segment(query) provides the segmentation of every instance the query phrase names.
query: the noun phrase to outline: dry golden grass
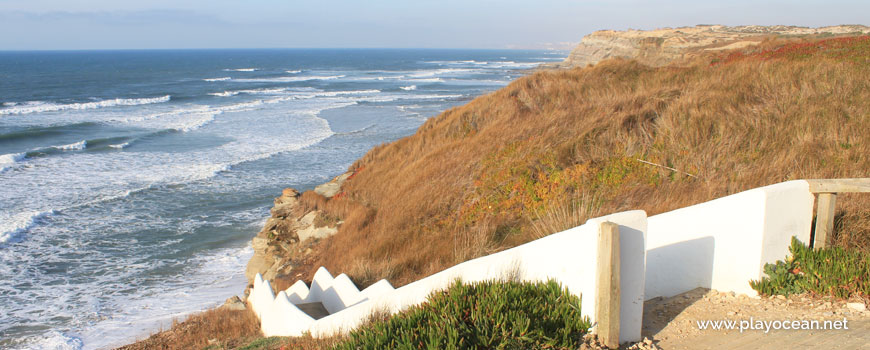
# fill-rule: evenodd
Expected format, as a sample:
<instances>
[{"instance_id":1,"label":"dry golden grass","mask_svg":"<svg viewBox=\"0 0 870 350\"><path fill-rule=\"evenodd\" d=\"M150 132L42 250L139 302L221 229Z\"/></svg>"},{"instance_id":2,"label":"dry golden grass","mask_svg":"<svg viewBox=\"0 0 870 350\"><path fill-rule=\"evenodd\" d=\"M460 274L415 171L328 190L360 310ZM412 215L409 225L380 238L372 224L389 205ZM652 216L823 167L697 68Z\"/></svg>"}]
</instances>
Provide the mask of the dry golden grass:
<instances>
[{"instance_id":1,"label":"dry golden grass","mask_svg":"<svg viewBox=\"0 0 870 350\"><path fill-rule=\"evenodd\" d=\"M742 52L702 58L687 67L650 68L631 61L611 60L586 69L540 72L518 80L507 87L430 119L414 135L374 148L350 168L355 173L332 200L311 192L302 193L300 210L318 209L328 214L328 221L343 221L338 234L314 245L315 252L299 265L311 275L316 267L345 272L362 288L384 277L397 286L461 262L565 229L602 213L641 208L652 215L760 186L793 179L810 178L868 177L870 162L870 36L845 40L816 42L770 41ZM340 338L260 338L256 317L251 312L210 310L123 349L182 349L211 347L258 349L330 349ZM835 237L836 244L870 251L870 194L845 194L838 198Z\"/></svg>"},{"instance_id":2,"label":"dry golden grass","mask_svg":"<svg viewBox=\"0 0 870 350\"><path fill-rule=\"evenodd\" d=\"M469 258L526 242L557 228L560 214L573 224L594 213L573 213L564 204L578 198L595 198L594 214L641 208L652 215L756 187L801 178L867 177L870 163L870 76L868 36L845 42L848 55L829 54L825 45L788 44L822 49L806 51L784 49L786 54L766 55L763 50L782 50L783 43L770 42L738 58L725 56L686 67L649 68L632 61L612 60L584 69L538 72L513 82L505 88L429 119L414 135L374 148L350 168L356 172L336 198L325 202L313 197L309 203L344 220L338 234L315 245L317 260L309 266L325 266L331 271L350 271L353 278L369 283L383 277L399 286ZM837 244L870 250L870 196L854 195L838 200Z\"/></svg>"},{"instance_id":3,"label":"dry golden grass","mask_svg":"<svg viewBox=\"0 0 870 350\"><path fill-rule=\"evenodd\" d=\"M261 336L259 322L256 316L250 310L238 311L229 310L222 308L215 308L189 317L184 322L174 322L170 330L162 331L152 335L148 338L119 348L121 350L158 349L201 349L210 345L220 348L235 348Z\"/></svg>"}]
</instances>

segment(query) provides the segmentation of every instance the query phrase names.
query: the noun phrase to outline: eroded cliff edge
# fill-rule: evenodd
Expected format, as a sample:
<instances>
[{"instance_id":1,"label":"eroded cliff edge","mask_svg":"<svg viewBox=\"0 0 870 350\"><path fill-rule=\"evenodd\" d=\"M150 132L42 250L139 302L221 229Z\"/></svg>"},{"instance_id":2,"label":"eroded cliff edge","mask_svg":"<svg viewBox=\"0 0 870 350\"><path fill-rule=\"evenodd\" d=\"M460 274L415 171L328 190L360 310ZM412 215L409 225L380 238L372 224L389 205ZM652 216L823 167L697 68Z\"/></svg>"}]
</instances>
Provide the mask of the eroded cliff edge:
<instances>
[{"instance_id":1,"label":"eroded cliff edge","mask_svg":"<svg viewBox=\"0 0 870 350\"><path fill-rule=\"evenodd\" d=\"M774 36L783 37L826 36L851 35L862 33L870 33L870 27L859 25L842 25L814 28L791 26L769 26L749 25L745 26L699 25L692 27L666 28L646 31L640 30L631 30L623 31L605 30L597 31L582 38L581 43L571 51L570 55L562 62L547 65L546 68L565 68L582 67L600 62L605 59L617 57L637 60L641 63L652 66L662 66L675 62L685 61L706 53L724 50L736 49L756 45L766 39Z\"/></svg>"},{"instance_id":2,"label":"eroded cliff edge","mask_svg":"<svg viewBox=\"0 0 870 350\"><path fill-rule=\"evenodd\" d=\"M267 280L275 280L281 277L292 278L288 275L294 267L294 260L298 261L300 257L310 253L309 245L318 240L334 235L342 221L331 219L320 210L303 205L300 201L301 193L293 188L286 188L279 197L274 200L274 205L270 212L271 216L264 226L252 240L252 245L254 253L246 268L246 275L249 285L253 283L254 276L259 273ZM345 173L315 188L314 193L325 198L331 198L339 193L341 185L350 177L352 173Z\"/></svg>"}]
</instances>

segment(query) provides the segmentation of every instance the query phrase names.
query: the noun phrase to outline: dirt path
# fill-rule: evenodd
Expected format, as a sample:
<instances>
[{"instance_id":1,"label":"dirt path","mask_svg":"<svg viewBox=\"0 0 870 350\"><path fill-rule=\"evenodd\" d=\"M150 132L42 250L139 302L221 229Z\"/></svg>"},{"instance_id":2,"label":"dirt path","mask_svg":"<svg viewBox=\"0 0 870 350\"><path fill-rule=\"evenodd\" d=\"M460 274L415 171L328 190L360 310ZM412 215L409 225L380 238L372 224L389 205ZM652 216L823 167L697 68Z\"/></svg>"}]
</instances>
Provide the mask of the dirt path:
<instances>
[{"instance_id":1,"label":"dirt path","mask_svg":"<svg viewBox=\"0 0 870 350\"><path fill-rule=\"evenodd\" d=\"M701 289L697 289L674 297L653 299L645 303L643 336L651 338L654 347L640 344L629 348L640 349L658 348L663 350L692 349L870 349L870 311L857 311L846 306L846 302L800 296L769 298L751 298ZM697 323L707 321L729 320L749 324L764 325L755 321L818 321L821 326L827 320L829 326L836 326L835 320L848 329L782 330L730 330L708 328L702 331Z\"/></svg>"}]
</instances>

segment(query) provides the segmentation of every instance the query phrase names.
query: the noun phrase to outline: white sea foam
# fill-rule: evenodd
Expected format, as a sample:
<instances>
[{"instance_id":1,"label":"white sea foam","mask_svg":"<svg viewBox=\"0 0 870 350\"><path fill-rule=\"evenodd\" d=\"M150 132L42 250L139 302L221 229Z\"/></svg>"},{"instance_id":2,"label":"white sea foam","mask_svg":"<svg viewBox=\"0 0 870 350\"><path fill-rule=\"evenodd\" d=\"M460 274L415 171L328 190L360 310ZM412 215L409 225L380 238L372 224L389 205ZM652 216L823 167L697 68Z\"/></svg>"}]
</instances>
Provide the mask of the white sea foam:
<instances>
[{"instance_id":1,"label":"white sea foam","mask_svg":"<svg viewBox=\"0 0 870 350\"><path fill-rule=\"evenodd\" d=\"M408 86L400 87L400 89L407 91L412 91L417 89L417 86L415 85L412 85Z\"/></svg>"},{"instance_id":2,"label":"white sea foam","mask_svg":"<svg viewBox=\"0 0 870 350\"><path fill-rule=\"evenodd\" d=\"M441 78L423 78L421 79L409 79L407 80L411 82L426 83L441 83L445 82L445 80Z\"/></svg>"},{"instance_id":3,"label":"white sea foam","mask_svg":"<svg viewBox=\"0 0 870 350\"><path fill-rule=\"evenodd\" d=\"M50 147L55 149L64 151L81 150L85 149L87 146L87 142L88 141L85 140L74 143L65 145L54 146Z\"/></svg>"},{"instance_id":4,"label":"white sea foam","mask_svg":"<svg viewBox=\"0 0 870 350\"><path fill-rule=\"evenodd\" d=\"M0 155L0 172L12 167L14 164L23 160L27 157L25 153L15 153L13 154L8 154Z\"/></svg>"},{"instance_id":5,"label":"white sea foam","mask_svg":"<svg viewBox=\"0 0 870 350\"><path fill-rule=\"evenodd\" d=\"M232 80L235 82L299 82L315 80L331 80L343 78L347 75L332 75L330 76L307 76L285 77L263 78L239 79Z\"/></svg>"},{"instance_id":6,"label":"white sea foam","mask_svg":"<svg viewBox=\"0 0 870 350\"><path fill-rule=\"evenodd\" d=\"M224 71L228 71L243 72L253 72L259 70L258 68L239 68L235 69L224 69Z\"/></svg>"},{"instance_id":7,"label":"white sea foam","mask_svg":"<svg viewBox=\"0 0 870 350\"><path fill-rule=\"evenodd\" d=\"M84 346L88 348L112 348L131 342L131 335L153 333L155 329L168 327L174 319L183 319L187 315L196 311L217 306L221 301L233 295L241 295L246 282L243 271L246 264L253 254L253 249L248 245L238 248L224 248L191 257L185 264L190 267L185 272L186 277L184 281L175 281L167 287L160 287L159 291L148 290L151 294L114 297L111 304L124 304L123 309L118 312L112 312L111 316L84 331L82 335ZM257 215L262 216L261 212L257 211Z\"/></svg>"},{"instance_id":8,"label":"white sea foam","mask_svg":"<svg viewBox=\"0 0 870 350\"><path fill-rule=\"evenodd\" d=\"M231 90L225 91L218 93L209 93L209 95L221 97L228 97L235 96L241 94L248 94L252 95L259 94L276 94L287 91L287 89L279 88L273 89L262 89L240 90Z\"/></svg>"},{"instance_id":9,"label":"white sea foam","mask_svg":"<svg viewBox=\"0 0 870 350\"><path fill-rule=\"evenodd\" d=\"M405 95L399 96L399 99L406 100L415 100L422 99L420 100L436 99L434 100L443 99L451 99L460 98L464 96L460 94L411 94L409 95Z\"/></svg>"},{"instance_id":10,"label":"white sea foam","mask_svg":"<svg viewBox=\"0 0 870 350\"><path fill-rule=\"evenodd\" d=\"M200 128L214 121L215 120L215 116L222 113L222 111L219 110L215 111L211 111L203 113L194 114L192 118L186 119L182 121L178 124L170 128L181 132L189 132Z\"/></svg>"},{"instance_id":11,"label":"white sea foam","mask_svg":"<svg viewBox=\"0 0 870 350\"><path fill-rule=\"evenodd\" d=\"M0 276L11 281L24 274L33 285L2 296L7 307L0 307L0 324L43 324L65 332L48 336L54 343L26 340L26 345L42 348L64 348L68 344L89 349L125 344L135 336L149 333L186 313L209 307L231 295L242 293L244 264L249 260L250 248L240 255L241 243L235 248L209 248L191 258L181 245L191 241L191 232L200 230L201 212L185 217L182 224L148 209L158 192L171 191L254 188L249 176L276 181L268 171L251 171L261 165L236 166L315 144L333 134L326 121L315 116L322 110L369 102L407 100L389 105L419 108L426 116L436 113L443 104L430 100L460 97L459 92L429 92L396 89L422 83L404 81L408 74L427 73L421 69L378 73L307 72L298 75L348 74L341 83L362 76L391 84L360 84L364 86L390 86L380 90L319 91L315 89L255 89L242 83L227 89L219 83L199 93L237 91L242 96L206 99L209 106L179 101L136 108L96 110L37 118L12 116L5 120L88 121L122 123L137 130L198 130L189 135L160 132L131 142L150 146L149 152L69 152L64 155L16 159L10 156L15 171L0 172L0 202L12 207L11 212L42 211L54 208L60 213L15 234L22 239L0 251ZM144 254L116 255L113 251L146 246L148 238L129 233L154 229L178 234L156 243L172 257L164 259ZM191 147L161 150L164 140L172 142L191 138ZM442 71L417 79L449 79L468 72ZM435 66L429 68L471 68L477 71L488 69L472 63L462 63L467 66ZM50 273L38 266L69 267L69 273ZM173 273L150 276L150 271L165 265ZM134 221L126 214L123 203L139 210ZM250 216L263 219L263 208L255 208ZM0 283L0 294L18 286ZM37 105L21 103L0 108L19 108ZM123 264L110 264L121 256L130 258ZM239 216L232 214L220 220L230 223ZM90 266L106 267L90 276ZM121 149L130 142L114 141ZM390 130L391 120L379 124ZM461 93L474 94L479 89L475 88ZM265 78L254 72L249 78ZM228 73L237 78L247 73ZM176 189L173 184L191 184ZM328 152L315 147L312 152ZM289 72L281 77L295 77ZM279 83L263 86L286 86Z\"/></svg>"},{"instance_id":12,"label":"white sea foam","mask_svg":"<svg viewBox=\"0 0 870 350\"><path fill-rule=\"evenodd\" d=\"M127 147L132 143L130 142L123 142L125 143L117 144L110 144L109 147L117 149L123 149Z\"/></svg>"},{"instance_id":13,"label":"white sea foam","mask_svg":"<svg viewBox=\"0 0 870 350\"><path fill-rule=\"evenodd\" d=\"M320 92L313 94L316 97L332 97L346 95L356 95L373 94L377 94L382 92L380 90L372 89L367 90L358 90L340 91L336 91Z\"/></svg>"},{"instance_id":14,"label":"white sea foam","mask_svg":"<svg viewBox=\"0 0 870 350\"><path fill-rule=\"evenodd\" d=\"M467 67L470 66L479 67L485 69L495 69L506 68L519 69L537 67L542 62L526 62L504 61L486 61L464 60L458 61L427 61L423 63L442 65L440 66L463 66ZM553 58L541 58L549 60Z\"/></svg>"},{"instance_id":15,"label":"white sea foam","mask_svg":"<svg viewBox=\"0 0 870 350\"><path fill-rule=\"evenodd\" d=\"M57 331L51 331L42 337L33 337L30 342L31 346L25 349L40 349L63 350L78 350L83 349L83 343L80 338L62 333Z\"/></svg>"},{"instance_id":16,"label":"white sea foam","mask_svg":"<svg viewBox=\"0 0 870 350\"><path fill-rule=\"evenodd\" d=\"M237 95L241 92L239 91L222 91L224 92L216 93L209 93L209 95L220 97L228 97Z\"/></svg>"},{"instance_id":17,"label":"white sea foam","mask_svg":"<svg viewBox=\"0 0 870 350\"><path fill-rule=\"evenodd\" d=\"M466 73L464 74L479 72L479 69L459 68L442 68L444 69L430 70L412 73L407 75L407 77L412 78L422 78L438 76L443 75L454 75L458 73Z\"/></svg>"},{"instance_id":18,"label":"white sea foam","mask_svg":"<svg viewBox=\"0 0 870 350\"><path fill-rule=\"evenodd\" d=\"M233 79L230 77L221 77L219 78L210 78L202 79L207 82L212 82L227 81Z\"/></svg>"},{"instance_id":19,"label":"white sea foam","mask_svg":"<svg viewBox=\"0 0 870 350\"><path fill-rule=\"evenodd\" d=\"M114 99L91 102L64 104L49 103L38 101L34 103L29 103L22 105L18 105L8 108L0 109L0 115L23 114L50 112L69 110L81 110L102 108L120 106L132 106L161 103L168 102L171 97L167 94L166 96L151 98Z\"/></svg>"},{"instance_id":20,"label":"white sea foam","mask_svg":"<svg viewBox=\"0 0 870 350\"><path fill-rule=\"evenodd\" d=\"M459 65L480 64L486 64L486 62L480 62L473 60L437 60L435 61L424 61L423 63L429 64L448 65Z\"/></svg>"},{"instance_id":21,"label":"white sea foam","mask_svg":"<svg viewBox=\"0 0 870 350\"><path fill-rule=\"evenodd\" d=\"M487 67L496 68L501 68L522 69L526 69L535 67L541 64L540 62L525 62L503 61L493 62Z\"/></svg>"},{"instance_id":22,"label":"white sea foam","mask_svg":"<svg viewBox=\"0 0 870 350\"><path fill-rule=\"evenodd\" d=\"M0 244L9 243L13 242L22 234L38 223L39 220L55 212L51 210L49 211L29 211L10 215L8 214L0 213Z\"/></svg>"},{"instance_id":23,"label":"white sea foam","mask_svg":"<svg viewBox=\"0 0 870 350\"><path fill-rule=\"evenodd\" d=\"M300 70L288 70L284 72L287 72L285 73L293 74L297 74L303 72Z\"/></svg>"}]
</instances>

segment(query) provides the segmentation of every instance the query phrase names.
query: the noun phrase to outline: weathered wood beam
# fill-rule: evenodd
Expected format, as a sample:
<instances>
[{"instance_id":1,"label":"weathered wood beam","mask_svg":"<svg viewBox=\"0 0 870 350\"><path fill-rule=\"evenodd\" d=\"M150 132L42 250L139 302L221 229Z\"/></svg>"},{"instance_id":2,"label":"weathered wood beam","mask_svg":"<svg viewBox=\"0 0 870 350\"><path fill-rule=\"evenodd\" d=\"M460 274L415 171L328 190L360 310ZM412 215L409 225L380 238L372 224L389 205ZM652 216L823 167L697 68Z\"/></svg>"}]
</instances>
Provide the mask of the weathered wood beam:
<instances>
[{"instance_id":1,"label":"weathered wood beam","mask_svg":"<svg viewBox=\"0 0 870 350\"><path fill-rule=\"evenodd\" d=\"M620 315L621 290L620 285L620 250L619 229L617 224L610 222L603 222L599 228L599 236L597 270L597 279L596 320L597 324L596 331L600 342L608 348L614 349L619 347Z\"/></svg>"},{"instance_id":2,"label":"weathered wood beam","mask_svg":"<svg viewBox=\"0 0 870 350\"><path fill-rule=\"evenodd\" d=\"M855 178L851 179L812 179L806 180L809 184L810 188L810 192L817 193L840 193L853 192L866 193L870 192L870 178Z\"/></svg>"},{"instance_id":3,"label":"weathered wood beam","mask_svg":"<svg viewBox=\"0 0 870 350\"><path fill-rule=\"evenodd\" d=\"M830 243L830 238L832 234L834 225L834 218L837 193L819 193L818 196L816 222L815 226L813 248L822 248L827 247Z\"/></svg>"}]
</instances>

